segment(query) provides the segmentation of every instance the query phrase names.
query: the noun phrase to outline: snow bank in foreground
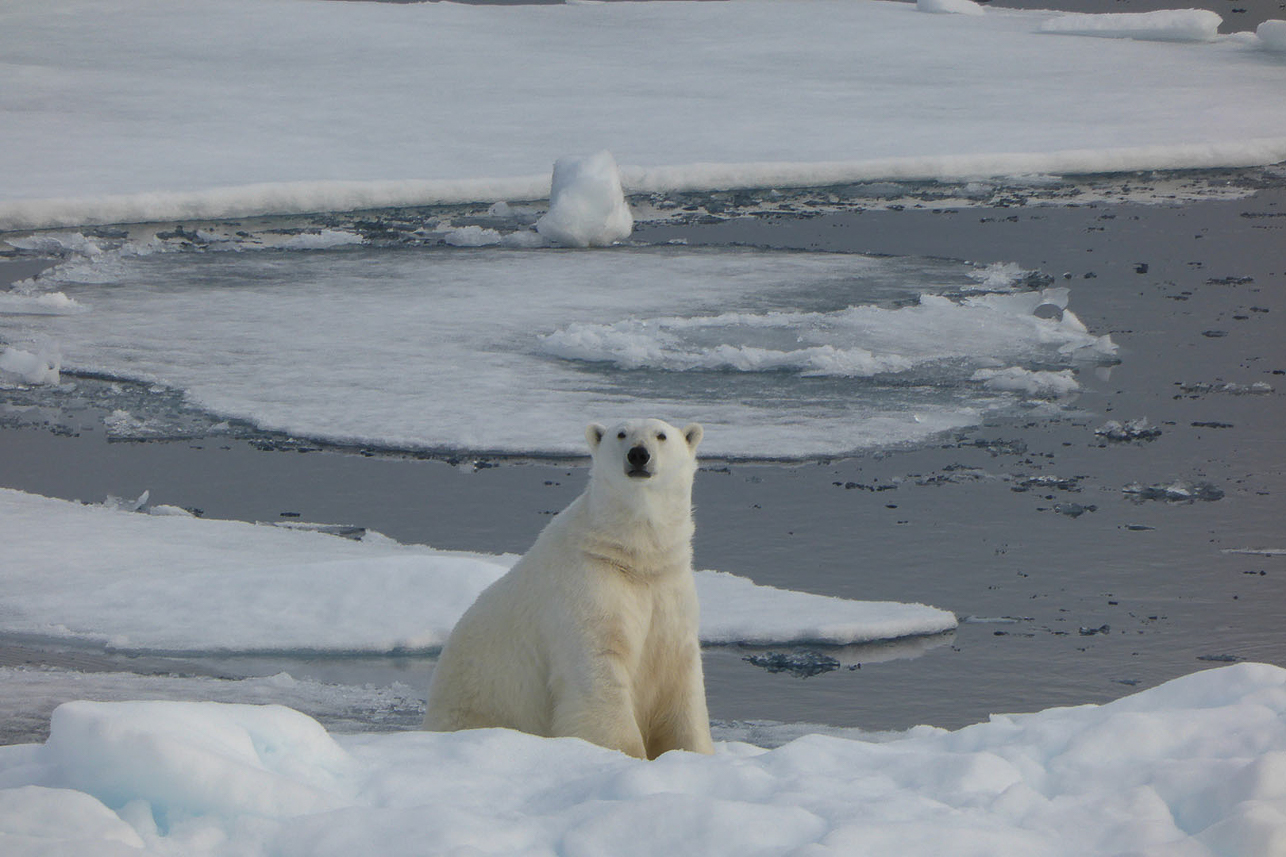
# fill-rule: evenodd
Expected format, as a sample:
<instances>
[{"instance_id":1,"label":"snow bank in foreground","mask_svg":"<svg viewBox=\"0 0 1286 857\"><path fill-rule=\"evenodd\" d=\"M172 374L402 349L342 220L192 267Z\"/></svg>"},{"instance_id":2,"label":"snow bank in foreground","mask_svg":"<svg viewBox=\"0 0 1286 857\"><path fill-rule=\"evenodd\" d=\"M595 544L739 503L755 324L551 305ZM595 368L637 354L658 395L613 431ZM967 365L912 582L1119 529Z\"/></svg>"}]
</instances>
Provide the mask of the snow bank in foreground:
<instances>
[{"instance_id":1,"label":"snow bank in foreground","mask_svg":"<svg viewBox=\"0 0 1286 857\"><path fill-rule=\"evenodd\" d=\"M1263 107L1278 102L1286 74L1239 40L1171 45L1164 51L1128 40L1051 39L1037 30L1051 13L991 9L983 18L921 14L911 4L752 0L723 3L512 5L130 0L47 0L6 4L0 46L7 70L0 93L0 150L24 168L7 175L0 201L0 230L91 223L226 217L470 201L542 199L549 191L549 161L579 146L616 152L628 191L821 185L868 179L1246 166L1286 160L1286 114ZM1185 11L1175 25L1143 27L1151 39L1202 23ZM331 50L335 44L380 45L379 53ZM925 0L920 6L964 9L963 0ZM1237 80L1237 99L1227 97L1228 80ZM1111 19L1099 31L1123 28Z\"/></svg>"},{"instance_id":2,"label":"snow bank in foreground","mask_svg":"<svg viewBox=\"0 0 1286 857\"><path fill-rule=\"evenodd\" d=\"M1003 716L952 733L923 726L880 743L808 734L773 751L741 743L721 743L712 757L676 752L647 763L573 739L543 739L505 730L330 736L312 719L287 708L178 702L68 703L55 711L47 743L0 748L0 838L9 853L185 854L270 853L349 856L364 853L506 853L588 855L898 854L903 855L1169 855L1201 857L1280 854L1286 847L1286 671L1269 665L1245 664L1195 674L1113 703Z\"/></svg>"},{"instance_id":3,"label":"snow bank in foreground","mask_svg":"<svg viewBox=\"0 0 1286 857\"><path fill-rule=\"evenodd\" d=\"M571 247L607 246L629 237L633 227L633 218L625 201L618 166L610 152L603 151L592 155L580 157L572 156L561 158L555 163L551 182L549 211L536 222L536 229L541 235L556 243Z\"/></svg>"},{"instance_id":4,"label":"snow bank in foreground","mask_svg":"<svg viewBox=\"0 0 1286 857\"><path fill-rule=\"evenodd\" d=\"M1218 28L1222 22L1222 17L1213 11L1198 9L1184 9L1136 13L1068 14L1043 22L1038 32L1154 41L1193 42L1212 41L1217 38Z\"/></svg>"},{"instance_id":5,"label":"snow bank in foreground","mask_svg":"<svg viewBox=\"0 0 1286 857\"><path fill-rule=\"evenodd\" d=\"M227 521L137 514L104 507L91 507L0 488L0 544L4 545L5 584L0 594L0 631L78 640L136 651L386 651L437 648L478 593L507 570L516 558L450 553L397 544L381 537L355 542L318 533ZM754 642L758 643L821 642L841 644L941 632L956 626L952 613L921 605L859 602L757 586L744 577L700 571L697 582L703 598L701 639L710 643Z\"/></svg>"}]
</instances>

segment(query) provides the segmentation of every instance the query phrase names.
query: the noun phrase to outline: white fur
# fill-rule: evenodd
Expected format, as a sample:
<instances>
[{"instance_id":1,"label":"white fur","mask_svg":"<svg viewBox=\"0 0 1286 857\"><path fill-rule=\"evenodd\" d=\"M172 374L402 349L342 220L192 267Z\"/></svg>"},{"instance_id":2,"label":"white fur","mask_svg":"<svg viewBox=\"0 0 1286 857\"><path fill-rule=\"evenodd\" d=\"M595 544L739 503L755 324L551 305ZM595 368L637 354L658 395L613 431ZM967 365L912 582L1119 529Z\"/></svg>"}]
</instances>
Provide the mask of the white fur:
<instances>
[{"instance_id":1,"label":"white fur","mask_svg":"<svg viewBox=\"0 0 1286 857\"><path fill-rule=\"evenodd\" d=\"M451 633L432 678L424 728L438 730L504 726L543 736L575 736L646 759L673 749L712 753L698 638L698 607L691 565L691 491L702 428L693 423L681 431L660 420L631 420L608 429L595 423L586 428L593 459L587 490L549 522L532 547L509 572L480 595ZM630 450L640 446L648 452L647 476L631 475Z\"/></svg>"}]
</instances>

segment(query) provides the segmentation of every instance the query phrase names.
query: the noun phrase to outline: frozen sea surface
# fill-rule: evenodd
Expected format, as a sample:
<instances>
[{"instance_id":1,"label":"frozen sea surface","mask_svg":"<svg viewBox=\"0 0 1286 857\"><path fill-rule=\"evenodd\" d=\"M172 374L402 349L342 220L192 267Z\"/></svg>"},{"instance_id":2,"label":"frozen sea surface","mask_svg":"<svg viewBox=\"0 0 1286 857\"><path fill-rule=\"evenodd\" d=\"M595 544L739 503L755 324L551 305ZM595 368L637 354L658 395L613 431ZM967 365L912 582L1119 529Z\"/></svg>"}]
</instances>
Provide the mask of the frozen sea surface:
<instances>
[{"instance_id":1,"label":"frozen sea surface","mask_svg":"<svg viewBox=\"0 0 1286 857\"><path fill-rule=\"evenodd\" d=\"M551 249L367 248L292 250L162 252L162 242L119 245L75 233L23 239L30 250L61 250L67 261L0 303L0 339L31 362L45 353L47 372L72 370L155 385L150 396L123 389L106 428L120 437L181 436L192 409L299 437L396 449L580 455L584 424L626 412L705 422L707 456L798 459L920 440L1015 407L1055 413L1079 387L1076 375L1116 361L1111 337L1086 330L1073 311L1075 289L1007 263L979 266L945 260L670 246L580 252ZM49 401L73 402L82 393L71 377L43 388Z\"/></svg>"},{"instance_id":2,"label":"frozen sea surface","mask_svg":"<svg viewBox=\"0 0 1286 857\"><path fill-rule=\"evenodd\" d=\"M587 4L518 6L205 0L176 4L158 0L51 0L0 5L0 46L6 85L0 93L0 149L19 164L0 194L0 229L546 197L555 159L608 148L622 165L626 192L824 185L874 179L1097 172L1270 164L1286 159L1286 113L1276 108L1286 81L1278 28L1215 37L1209 13L1183 12L1132 24L1110 14L1072 21L1078 31L1135 38L1101 39L1041 32L1069 26L1054 13L988 9L981 15L926 15L907 3L744 0L729 3ZM1152 38L1209 39L1165 43Z\"/></svg>"},{"instance_id":3,"label":"frozen sea surface","mask_svg":"<svg viewBox=\"0 0 1286 857\"><path fill-rule=\"evenodd\" d=\"M6 544L4 593L0 596L0 639L32 639L135 652L280 652L381 653L431 650L443 645L453 625L482 590L505 572L517 557L448 552L400 544L372 533L357 541L305 530L194 518L173 507L136 505L152 514L72 503L0 488L0 543ZM953 613L918 604L864 602L767 587L728 573L700 571L697 586L703 606L700 636L708 644L808 642L841 645L941 633L957 626Z\"/></svg>"}]
</instances>

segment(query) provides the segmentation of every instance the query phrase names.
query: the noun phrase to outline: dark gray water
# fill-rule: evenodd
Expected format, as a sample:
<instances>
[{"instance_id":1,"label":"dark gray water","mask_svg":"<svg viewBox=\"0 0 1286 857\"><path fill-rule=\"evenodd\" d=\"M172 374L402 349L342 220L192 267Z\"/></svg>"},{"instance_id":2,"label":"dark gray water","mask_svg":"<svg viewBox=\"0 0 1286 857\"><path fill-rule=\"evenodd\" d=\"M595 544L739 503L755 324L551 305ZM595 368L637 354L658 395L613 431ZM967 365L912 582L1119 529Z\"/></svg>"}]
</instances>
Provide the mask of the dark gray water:
<instances>
[{"instance_id":1,"label":"dark gray water","mask_svg":"<svg viewBox=\"0 0 1286 857\"><path fill-rule=\"evenodd\" d=\"M1091 330L1109 331L1121 347L1121 365L1085 377L1076 410L1057 419L1010 417L915 448L789 466L708 462L696 485L698 566L735 572L768 584L854 598L925 602L986 621L964 623L954 635L906 646L837 653L844 666L804 678L754 665L738 649L711 649L705 658L712 716L900 728L924 722L957 727L998 712L1105 701L1195 670L1241 659L1286 664L1280 615L1286 592L1286 555L1254 552L1286 547L1286 397L1286 191L1271 182L1250 199L1167 206L1110 205L885 211L640 226L637 238L949 257L983 262L1011 260L1075 284L1078 313ZM153 501L200 508L207 516L269 521L283 516L369 527L403 541L467 550L523 551L551 515L578 493L585 479L583 464L501 460L448 462L390 455L368 456L267 439L107 442L97 413L16 418L0 436L0 486L90 501L151 491ZM431 664L417 660L348 658L323 660L210 659L173 665L178 672L247 675L280 672L348 684L402 682L421 687ZM1146 417L1161 433L1150 439L1112 441L1094 432L1112 418L1124 423ZM58 663L63 654L10 650L10 660ZM130 669L129 662L107 658L89 669Z\"/></svg>"}]
</instances>

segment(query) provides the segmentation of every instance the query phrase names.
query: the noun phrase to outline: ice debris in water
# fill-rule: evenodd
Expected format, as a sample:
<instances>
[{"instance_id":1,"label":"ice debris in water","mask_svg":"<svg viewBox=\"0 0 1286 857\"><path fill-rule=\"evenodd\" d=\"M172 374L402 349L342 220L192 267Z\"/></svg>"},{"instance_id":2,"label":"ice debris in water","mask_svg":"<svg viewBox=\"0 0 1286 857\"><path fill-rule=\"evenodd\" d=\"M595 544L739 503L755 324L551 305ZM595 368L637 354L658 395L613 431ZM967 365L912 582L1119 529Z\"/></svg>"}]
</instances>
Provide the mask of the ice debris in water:
<instances>
[{"instance_id":1,"label":"ice debris in water","mask_svg":"<svg viewBox=\"0 0 1286 857\"><path fill-rule=\"evenodd\" d=\"M1137 482L1127 485L1123 490L1128 497L1136 502L1142 502L1150 500L1162 500L1174 503L1191 503L1197 500L1210 502L1220 500L1226 495L1222 489L1207 481L1194 482L1179 480L1167 485L1159 485L1145 486Z\"/></svg>"},{"instance_id":2,"label":"ice debris in water","mask_svg":"<svg viewBox=\"0 0 1286 857\"><path fill-rule=\"evenodd\" d=\"M558 159L553 168L549 211L535 223L537 231L550 241L572 247L608 246L629 236L633 227L633 219L624 196L617 164L611 152L603 151L587 156L569 156Z\"/></svg>"},{"instance_id":3,"label":"ice debris in water","mask_svg":"<svg viewBox=\"0 0 1286 857\"><path fill-rule=\"evenodd\" d=\"M60 385L61 357L56 347L49 343L41 345L36 353L10 346L0 349L0 384L6 381L32 385Z\"/></svg>"},{"instance_id":4,"label":"ice debris in water","mask_svg":"<svg viewBox=\"0 0 1286 857\"><path fill-rule=\"evenodd\" d=\"M756 666L762 667L771 673L787 672L799 678L805 678L839 669L841 665L840 660L815 650L797 650L791 653L769 652L748 656L743 659Z\"/></svg>"},{"instance_id":5,"label":"ice debris in water","mask_svg":"<svg viewBox=\"0 0 1286 857\"><path fill-rule=\"evenodd\" d=\"M1129 441L1154 439L1162 434L1161 430L1152 425L1147 418L1143 417L1123 423L1116 420L1109 420L1095 430L1095 435L1110 441Z\"/></svg>"},{"instance_id":6,"label":"ice debris in water","mask_svg":"<svg viewBox=\"0 0 1286 857\"><path fill-rule=\"evenodd\" d=\"M1180 390L1185 393L1195 394L1214 393L1225 393L1233 395L1257 395L1270 394L1274 392L1272 385L1265 382L1254 382L1248 385L1231 382L1225 383L1204 383L1184 384L1180 385Z\"/></svg>"},{"instance_id":7,"label":"ice debris in water","mask_svg":"<svg viewBox=\"0 0 1286 857\"><path fill-rule=\"evenodd\" d=\"M16 288L8 293L0 293L0 315L67 315L82 312L87 308L62 292L47 292L39 293ZM25 282L34 285L34 280Z\"/></svg>"},{"instance_id":8,"label":"ice debris in water","mask_svg":"<svg viewBox=\"0 0 1286 857\"><path fill-rule=\"evenodd\" d=\"M109 494L101 505L106 508L119 511L134 512L142 511L146 506L150 497L150 490L145 490L137 498L131 499L118 497Z\"/></svg>"},{"instance_id":9,"label":"ice debris in water","mask_svg":"<svg viewBox=\"0 0 1286 857\"><path fill-rule=\"evenodd\" d=\"M1046 398L1062 397L1078 391L1080 386L1071 369L1052 371L1036 371L1014 366L1001 369L977 369L970 378L974 381L981 381L985 387L995 390L1024 393L1031 396Z\"/></svg>"}]
</instances>

